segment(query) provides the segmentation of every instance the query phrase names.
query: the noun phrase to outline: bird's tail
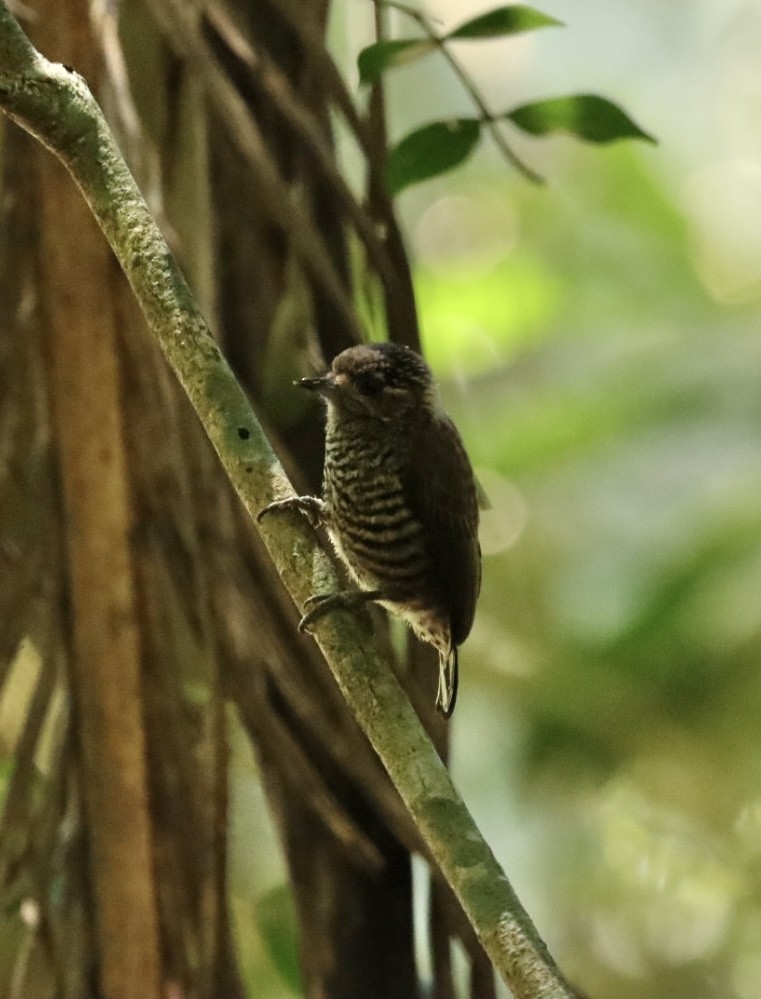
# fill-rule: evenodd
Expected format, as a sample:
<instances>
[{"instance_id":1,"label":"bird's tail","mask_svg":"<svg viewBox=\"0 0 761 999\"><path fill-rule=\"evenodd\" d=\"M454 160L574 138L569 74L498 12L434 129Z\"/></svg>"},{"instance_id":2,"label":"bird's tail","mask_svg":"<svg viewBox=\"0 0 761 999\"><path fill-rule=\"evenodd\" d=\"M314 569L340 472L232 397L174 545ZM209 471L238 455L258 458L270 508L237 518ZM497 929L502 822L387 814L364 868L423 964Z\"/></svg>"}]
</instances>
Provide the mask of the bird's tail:
<instances>
[{"instance_id":1,"label":"bird's tail","mask_svg":"<svg viewBox=\"0 0 761 999\"><path fill-rule=\"evenodd\" d=\"M439 661L439 676L436 703L436 708L445 718L449 718L454 711L458 688L458 655L457 646L451 645L447 654L440 654Z\"/></svg>"}]
</instances>

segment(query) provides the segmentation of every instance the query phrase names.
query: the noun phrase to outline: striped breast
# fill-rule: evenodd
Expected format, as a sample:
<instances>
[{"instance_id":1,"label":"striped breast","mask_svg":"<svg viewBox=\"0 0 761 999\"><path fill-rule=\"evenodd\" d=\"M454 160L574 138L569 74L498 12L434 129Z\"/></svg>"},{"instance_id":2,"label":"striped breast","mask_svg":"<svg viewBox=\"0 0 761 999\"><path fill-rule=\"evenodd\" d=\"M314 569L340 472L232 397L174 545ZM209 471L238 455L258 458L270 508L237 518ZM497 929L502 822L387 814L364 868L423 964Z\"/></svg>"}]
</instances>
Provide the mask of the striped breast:
<instances>
[{"instance_id":1,"label":"striped breast","mask_svg":"<svg viewBox=\"0 0 761 999\"><path fill-rule=\"evenodd\" d=\"M403 441L383 439L369 432L364 421L345 421L327 434L323 494L328 510L328 527L337 550L359 585L364 588L393 588L400 601L421 597L424 603L436 602L432 562L426 546L424 527L410 512L403 490L402 473L407 458Z\"/></svg>"}]
</instances>

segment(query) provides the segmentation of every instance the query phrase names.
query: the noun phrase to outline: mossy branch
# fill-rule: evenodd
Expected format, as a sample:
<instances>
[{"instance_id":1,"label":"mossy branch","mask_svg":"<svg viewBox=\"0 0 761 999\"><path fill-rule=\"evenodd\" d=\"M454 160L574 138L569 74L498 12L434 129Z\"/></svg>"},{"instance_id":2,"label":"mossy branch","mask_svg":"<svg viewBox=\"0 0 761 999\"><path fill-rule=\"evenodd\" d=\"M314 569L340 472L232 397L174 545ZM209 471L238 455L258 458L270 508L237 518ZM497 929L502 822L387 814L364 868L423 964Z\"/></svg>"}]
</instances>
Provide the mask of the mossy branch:
<instances>
[{"instance_id":1,"label":"mossy branch","mask_svg":"<svg viewBox=\"0 0 761 999\"><path fill-rule=\"evenodd\" d=\"M70 69L47 61L33 48L4 3L0 0L0 109L38 139L66 165L102 229L133 288L150 327L196 411L238 495L252 517L268 503L293 491L246 399L196 307L188 287L119 152L101 112L82 78ZM352 710L383 763L448 883L452 886L487 953L517 999L573 999L574 994L561 975L464 804L393 673L380 658L360 619L342 612L327 616L317 625L315 637ZM314 533L302 517L289 515L268 517L261 526L262 536L284 583L299 607L311 593L338 587L329 559L317 544Z\"/></svg>"}]
</instances>

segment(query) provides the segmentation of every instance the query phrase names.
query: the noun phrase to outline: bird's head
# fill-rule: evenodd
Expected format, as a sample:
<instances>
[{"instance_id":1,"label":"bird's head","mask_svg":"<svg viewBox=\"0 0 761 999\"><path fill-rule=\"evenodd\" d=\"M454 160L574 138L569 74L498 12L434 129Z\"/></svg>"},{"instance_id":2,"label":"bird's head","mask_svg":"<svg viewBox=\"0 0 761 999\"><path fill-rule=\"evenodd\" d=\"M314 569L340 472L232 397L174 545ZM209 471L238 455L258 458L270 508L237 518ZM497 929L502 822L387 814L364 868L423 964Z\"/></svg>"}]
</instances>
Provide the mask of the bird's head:
<instances>
[{"instance_id":1,"label":"bird's head","mask_svg":"<svg viewBox=\"0 0 761 999\"><path fill-rule=\"evenodd\" d=\"M322 376L302 379L296 383L302 387L319 393L326 401L330 410L339 417L368 415L385 423L405 422L414 414L432 410L435 405L435 392L432 374L424 360L411 349L391 343L372 343L349 348L335 357L329 370Z\"/></svg>"}]
</instances>

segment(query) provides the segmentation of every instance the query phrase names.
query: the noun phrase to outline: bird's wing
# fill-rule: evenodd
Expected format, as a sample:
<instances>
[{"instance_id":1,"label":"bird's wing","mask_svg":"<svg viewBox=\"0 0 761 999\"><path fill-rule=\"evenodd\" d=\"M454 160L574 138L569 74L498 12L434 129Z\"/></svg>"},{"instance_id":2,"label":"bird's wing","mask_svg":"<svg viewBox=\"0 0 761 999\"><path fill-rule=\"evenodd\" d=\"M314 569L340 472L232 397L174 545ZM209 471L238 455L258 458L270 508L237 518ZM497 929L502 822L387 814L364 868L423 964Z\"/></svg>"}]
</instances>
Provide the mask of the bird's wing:
<instances>
[{"instance_id":1,"label":"bird's wing","mask_svg":"<svg viewBox=\"0 0 761 999\"><path fill-rule=\"evenodd\" d=\"M475 481L470 462L459 434L451 420L442 413L422 422L413 432L409 464L404 484L407 501L412 511L425 527L437 579L449 611L453 645L460 645L469 634L473 621L481 576L481 558L477 535L478 529L478 501Z\"/></svg>"}]
</instances>

